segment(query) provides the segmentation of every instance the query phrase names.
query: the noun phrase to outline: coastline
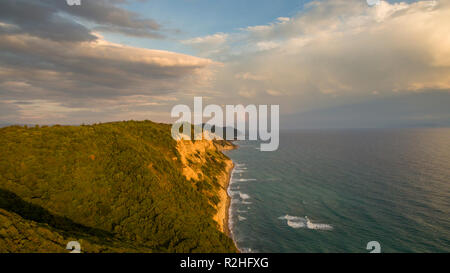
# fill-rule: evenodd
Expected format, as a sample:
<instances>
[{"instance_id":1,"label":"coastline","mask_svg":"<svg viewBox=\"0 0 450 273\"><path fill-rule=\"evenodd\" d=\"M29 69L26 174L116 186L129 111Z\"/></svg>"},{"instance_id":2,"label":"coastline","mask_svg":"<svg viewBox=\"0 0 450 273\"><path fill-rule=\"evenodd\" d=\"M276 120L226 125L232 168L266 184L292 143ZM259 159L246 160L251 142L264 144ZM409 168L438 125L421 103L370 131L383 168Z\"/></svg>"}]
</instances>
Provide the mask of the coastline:
<instances>
[{"instance_id":1,"label":"coastline","mask_svg":"<svg viewBox=\"0 0 450 273\"><path fill-rule=\"evenodd\" d=\"M220 186L216 193L219 200L215 207L217 212L213 215L213 219L217 224L218 230L226 235L233 240L229 225L230 216L229 212L231 204L231 196L228 195L228 188L231 182L231 178L234 167L234 162L223 152L237 149L238 146L229 141L199 141L195 142L189 141L178 141L177 145L177 149L180 155L180 160L183 166L183 175L189 180L199 180L199 173L203 174L201 170L190 163L195 162L202 165L204 162L201 158L194 156L199 154L203 155L209 150L213 150L221 153L224 157L222 161L225 165L221 173L216 176L217 181Z\"/></svg>"},{"instance_id":2,"label":"coastline","mask_svg":"<svg viewBox=\"0 0 450 273\"><path fill-rule=\"evenodd\" d=\"M230 238L231 238L236 245L233 239L229 226L230 213L231 197L228 193L228 189L230 185L231 181L232 175L235 165L233 161L227 157L225 170L225 174L220 180L221 188L219 194L220 201L217 209L218 211L214 218L218 222L220 230ZM220 147L220 151L223 153L225 151L234 150L238 148L237 144L232 146Z\"/></svg>"},{"instance_id":3,"label":"coastline","mask_svg":"<svg viewBox=\"0 0 450 273\"><path fill-rule=\"evenodd\" d=\"M231 198L231 196L229 196L228 191L229 185L230 187L232 173L235 167L234 162L231 161L231 166L227 172L227 177L226 181L227 181L224 185L224 190L226 191L225 210L223 221L223 231L226 235L232 239L231 231L229 225Z\"/></svg>"}]
</instances>

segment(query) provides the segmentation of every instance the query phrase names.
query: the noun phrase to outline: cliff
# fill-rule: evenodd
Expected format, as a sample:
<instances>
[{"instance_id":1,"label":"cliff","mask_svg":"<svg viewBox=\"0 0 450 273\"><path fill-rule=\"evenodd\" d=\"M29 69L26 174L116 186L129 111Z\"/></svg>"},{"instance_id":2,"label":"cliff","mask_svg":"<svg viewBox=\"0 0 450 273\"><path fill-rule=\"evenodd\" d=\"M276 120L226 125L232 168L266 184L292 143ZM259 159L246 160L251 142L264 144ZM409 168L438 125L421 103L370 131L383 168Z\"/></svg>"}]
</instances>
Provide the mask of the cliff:
<instances>
[{"instance_id":1,"label":"cliff","mask_svg":"<svg viewBox=\"0 0 450 273\"><path fill-rule=\"evenodd\" d=\"M70 241L80 241L83 252L237 252L232 240L222 232L224 228L223 220L226 206L226 184L231 162L219 149L232 145L209 142L177 142L170 137L170 125L153 123L149 121L138 122L132 121L82 126L29 127L13 126L0 128L0 252L66 252L65 245Z\"/></svg>"},{"instance_id":2,"label":"cliff","mask_svg":"<svg viewBox=\"0 0 450 273\"><path fill-rule=\"evenodd\" d=\"M210 177L209 183L216 187L211 193L219 198L216 202L211 204L216 208L216 212L212 218L217 222L220 231L229 234L227 225L228 219L228 209L230 201L227 191L231 172L234 166L232 161L221 153L221 151L234 149L235 147L231 142L223 141L191 141L181 140L177 142L177 148L183 168L183 174L190 182L197 183L206 180ZM207 175L203 170L208 170ZM217 168L218 163L221 166Z\"/></svg>"}]
</instances>

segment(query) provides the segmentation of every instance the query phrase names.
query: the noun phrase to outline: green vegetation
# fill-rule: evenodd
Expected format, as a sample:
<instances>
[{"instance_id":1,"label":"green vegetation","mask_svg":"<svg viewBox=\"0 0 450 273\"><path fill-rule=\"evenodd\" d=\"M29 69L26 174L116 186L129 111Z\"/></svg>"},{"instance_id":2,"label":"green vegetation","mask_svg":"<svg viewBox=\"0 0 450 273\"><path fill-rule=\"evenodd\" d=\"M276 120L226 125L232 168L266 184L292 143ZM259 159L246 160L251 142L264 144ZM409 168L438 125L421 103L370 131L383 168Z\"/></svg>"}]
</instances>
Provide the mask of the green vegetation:
<instances>
[{"instance_id":1,"label":"green vegetation","mask_svg":"<svg viewBox=\"0 0 450 273\"><path fill-rule=\"evenodd\" d=\"M170 125L153 123L149 121L139 122L130 121L86 126L75 126L29 127L13 126L0 129L0 252L62 252L68 241L80 240L84 252L236 252L233 241L217 229L217 225L212 219L215 212L214 205L219 200L216 194L217 182L214 176L224 168L224 155L211 153L201 168L208 177L207 181L187 181L183 174L176 143L170 136Z\"/></svg>"}]
</instances>

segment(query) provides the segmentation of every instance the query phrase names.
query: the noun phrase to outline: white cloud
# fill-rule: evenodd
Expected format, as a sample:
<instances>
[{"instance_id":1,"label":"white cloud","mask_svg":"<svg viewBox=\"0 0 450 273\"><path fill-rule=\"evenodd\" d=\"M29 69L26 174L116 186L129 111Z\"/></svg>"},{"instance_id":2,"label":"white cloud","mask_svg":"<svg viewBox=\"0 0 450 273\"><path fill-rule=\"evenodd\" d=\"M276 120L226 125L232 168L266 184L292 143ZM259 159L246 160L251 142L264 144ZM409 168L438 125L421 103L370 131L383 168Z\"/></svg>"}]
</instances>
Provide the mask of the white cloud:
<instances>
[{"instance_id":1,"label":"white cloud","mask_svg":"<svg viewBox=\"0 0 450 273\"><path fill-rule=\"evenodd\" d=\"M305 9L291 18L280 18L268 25L252 26L228 34L226 42L215 48L208 48L210 58L221 60L225 64L217 75L215 89L229 94L231 101L234 94L251 99L248 103L267 102L275 95L266 90L281 90L290 97L277 96L283 106L282 110L298 111L304 108L311 109L357 98L372 97L375 89L380 96L397 91L423 91L431 89L450 90L450 1L422 1L411 3L390 3L383 1L378 5L369 8L365 1L355 0L330 0L312 2L306 5ZM250 75L258 75L257 81L248 79L255 79Z\"/></svg>"},{"instance_id":2,"label":"white cloud","mask_svg":"<svg viewBox=\"0 0 450 273\"><path fill-rule=\"evenodd\" d=\"M269 89L265 91L267 92L266 93L272 96L282 96L283 94L284 93L277 90Z\"/></svg>"},{"instance_id":3,"label":"white cloud","mask_svg":"<svg viewBox=\"0 0 450 273\"><path fill-rule=\"evenodd\" d=\"M217 54L222 51L226 48L226 43L228 40L229 35L222 33L217 33L212 35L202 37L198 37L191 39L181 41L183 44L188 45L198 50L201 56L207 56Z\"/></svg>"},{"instance_id":4,"label":"white cloud","mask_svg":"<svg viewBox=\"0 0 450 273\"><path fill-rule=\"evenodd\" d=\"M237 79L248 80L259 81L264 79L265 78L259 75L256 75L249 72L243 72L245 73L240 73L235 75L236 80Z\"/></svg>"},{"instance_id":5,"label":"white cloud","mask_svg":"<svg viewBox=\"0 0 450 273\"><path fill-rule=\"evenodd\" d=\"M181 41L186 44L193 45L204 44L212 46L214 45L216 46L225 43L227 39L228 35L223 33L217 33L215 34L203 37L197 37L192 39Z\"/></svg>"}]
</instances>

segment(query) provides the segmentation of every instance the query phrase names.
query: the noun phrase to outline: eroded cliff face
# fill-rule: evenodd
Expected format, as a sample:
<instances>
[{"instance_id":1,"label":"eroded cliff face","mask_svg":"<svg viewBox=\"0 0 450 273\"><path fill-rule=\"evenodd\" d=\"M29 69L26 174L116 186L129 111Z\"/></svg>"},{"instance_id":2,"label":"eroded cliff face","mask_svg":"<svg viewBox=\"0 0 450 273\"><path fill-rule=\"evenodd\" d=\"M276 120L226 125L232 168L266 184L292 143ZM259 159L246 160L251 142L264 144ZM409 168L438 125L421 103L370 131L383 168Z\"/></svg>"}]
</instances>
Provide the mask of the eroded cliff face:
<instances>
[{"instance_id":1,"label":"eroded cliff face","mask_svg":"<svg viewBox=\"0 0 450 273\"><path fill-rule=\"evenodd\" d=\"M180 160L183 166L183 175L189 180L199 180L204 175L200 167L207 163L206 154L210 151L215 151L216 149L212 141L203 140L201 141L195 141L181 140L177 142L177 149L180 155Z\"/></svg>"},{"instance_id":2,"label":"eroded cliff face","mask_svg":"<svg viewBox=\"0 0 450 273\"><path fill-rule=\"evenodd\" d=\"M228 234L227 220L228 214L229 198L227 190L232 169L233 169L233 162L220 151L234 149L235 147L232 143L225 141L210 141L206 140L196 141L181 140L177 142L177 149L179 153L179 159L181 162L183 170L183 174L187 179L193 183L199 183L206 180L214 182L212 184L217 184L217 187L213 187L207 194L218 197L217 202L211 202L217 211L213 218L217 222L219 230ZM212 200L216 199L213 196Z\"/></svg>"}]
</instances>

